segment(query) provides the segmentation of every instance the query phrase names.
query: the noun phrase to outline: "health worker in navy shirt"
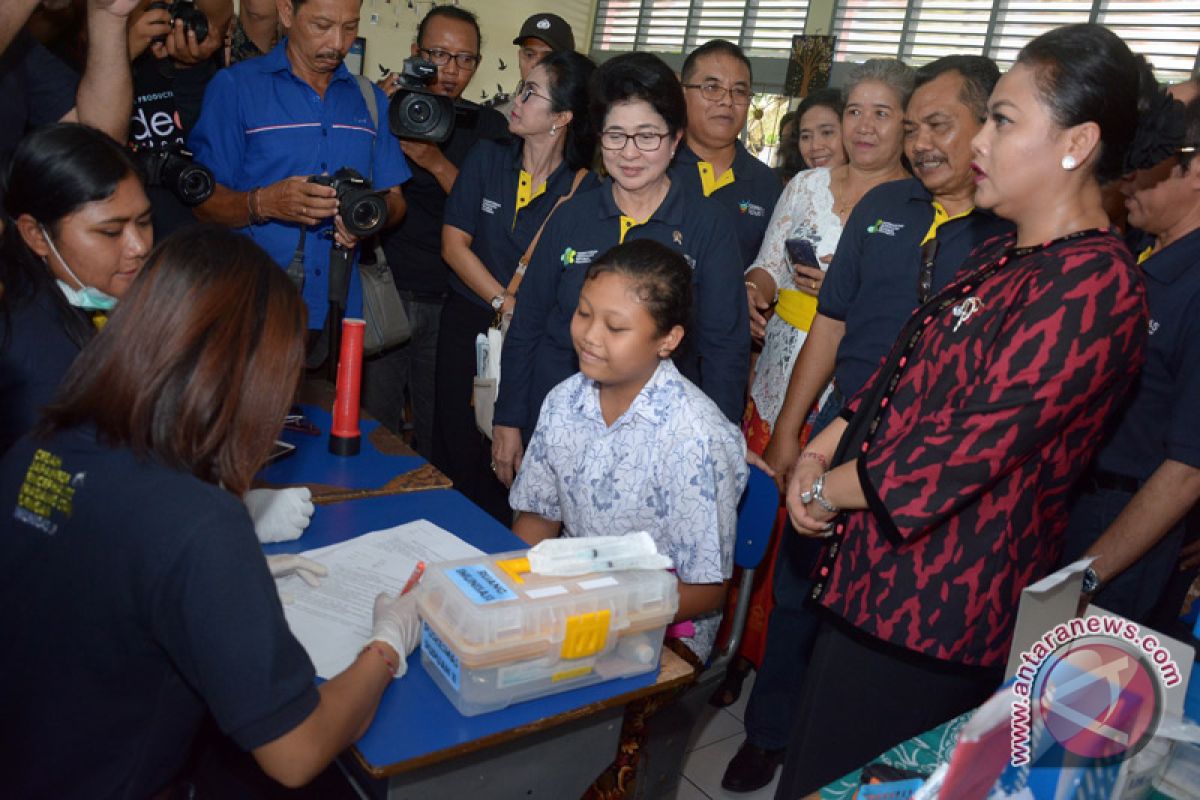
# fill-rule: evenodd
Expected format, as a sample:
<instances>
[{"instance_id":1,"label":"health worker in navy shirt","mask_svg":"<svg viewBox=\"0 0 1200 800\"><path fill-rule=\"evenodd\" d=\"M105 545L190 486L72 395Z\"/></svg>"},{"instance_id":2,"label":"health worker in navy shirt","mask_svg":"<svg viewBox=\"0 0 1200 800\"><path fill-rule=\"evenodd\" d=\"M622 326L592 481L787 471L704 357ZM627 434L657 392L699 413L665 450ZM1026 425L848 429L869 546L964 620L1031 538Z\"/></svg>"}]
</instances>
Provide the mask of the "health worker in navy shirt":
<instances>
[{"instance_id":1,"label":"health worker in navy shirt","mask_svg":"<svg viewBox=\"0 0 1200 800\"><path fill-rule=\"evenodd\" d=\"M106 326L81 353L38 429L20 440L0 462L0 563L17 565L0 587L0 634L9 653L0 685L0 761L11 796L69 798L175 796L194 739L206 716L277 781L290 786L305 784L366 730L384 689L403 671L419 630L414 595L376 598L372 634L349 668L317 687L310 657L291 632L246 509L239 499L271 450L298 381L304 355L304 309L294 286L255 243L219 226L204 225L178 233L159 244Z\"/></svg>"},{"instance_id":2,"label":"health worker in navy shirt","mask_svg":"<svg viewBox=\"0 0 1200 800\"><path fill-rule=\"evenodd\" d=\"M547 224L522 284L521 296L502 350L501 379L494 417L492 453L499 479L510 486L527 440L535 427L543 399L552 387L579 370L569 328L588 265L600 254L626 240L650 238L680 252L691 267L694 284L693 324L674 357L681 372L711 397L732 422L741 419L748 371L750 336L741 260L734 228L721 206L671 179L666 171L683 135L687 112L682 88L670 68L657 57L646 53L628 53L611 59L596 70L591 85L592 119L598 124L604 164L609 177L599 186L564 203Z\"/></svg>"},{"instance_id":3,"label":"health worker in navy shirt","mask_svg":"<svg viewBox=\"0 0 1200 800\"><path fill-rule=\"evenodd\" d=\"M221 70L209 83L199 119L188 140L197 161L211 169L218 184L212 197L194 210L199 219L235 227L261 245L283 269L288 267L302 243L303 289L310 329L322 329L328 309L328 265L331 241L350 248L358 242L340 221L335 188L309 182L309 177L352 167L386 195L389 226L404 215L405 202L399 186L411 176L408 165L387 125L387 96L375 86L363 87L342 63L358 32L359 0L305 0L280 4L280 21L289 35L267 55ZM357 270L351 269L347 315L360 316L362 299ZM377 111L374 123L362 92L374 91Z\"/></svg>"},{"instance_id":4,"label":"health worker in navy shirt","mask_svg":"<svg viewBox=\"0 0 1200 800\"><path fill-rule=\"evenodd\" d=\"M714 39L702 45L687 56L682 69L682 84L687 105L687 125L683 141L677 150L670 172L671 178L721 203L733 221L744 266L748 266L758 254L769 221L783 187L774 170L750 154L738 139L745 125L753 93L751 64L741 48L724 39Z\"/></svg>"},{"instance_id":5,"label":"health worker in navy shirt","mask_svg":"<svg viewBox=\"0 0 1200 800\"><path fill-rule=\"evenodd\" d=\"M100 131L77 124L60 123L36 129L17 146L7 172L3 248L0 252L0 277L5 288L0 303L0 455L35 424L40 410L50 402L65 372L139 273L153 241L150 205L128 151Z\"/></svg>"},{"instance_id":6,"label":"health worker in navy shirt","mask_svg":"<svg viewBox=\"0 0 1200 800\"><path fill-rule=\"evenodd\" d=\"M570 50L548 54L518 86L510 116L511 143L482 140L469 153L446 203L442 235L444 256L453 271L450 296L444 307L438 345L433 462L453 480L457 489L506 524L512 523L506 489L490 470L490 444L476 426L471 404L473 379L476 373L475 336L486 331L497 315L512 315L520 285L512 283L519 261L561 198L597 185L590 168L596 140L588 109L588 81L596 67L591 60Z\"/></svg>"},{"instance_id":7,"label":"health worker in navy shirt","mask_svg":"<svg viewBox=\"0 0 1200 800\"><path fill-rule=\"evenodd\" d=\"M1185 516L1200 497L1200 428L1196 416L1200 403L1200 157L1200 99L1184 107L1164 94L1146 115L1158 123L1141 124L1131 159L1121 186L1132 225L1155 237L1153 247L1140 258L1150 315L1147 357L1135 394L1110 439L1098 453L1091 473L1085 476L1068 524L1062 564L1086 555L1096 557L1084 579L1084 588L1102 608L1144 623L1169 580L1185 534ZM1164 135L1174 126L1166 121L1171 117L1183 118L1176 128L1183 140Z\"/></svg>"}]
</instances>

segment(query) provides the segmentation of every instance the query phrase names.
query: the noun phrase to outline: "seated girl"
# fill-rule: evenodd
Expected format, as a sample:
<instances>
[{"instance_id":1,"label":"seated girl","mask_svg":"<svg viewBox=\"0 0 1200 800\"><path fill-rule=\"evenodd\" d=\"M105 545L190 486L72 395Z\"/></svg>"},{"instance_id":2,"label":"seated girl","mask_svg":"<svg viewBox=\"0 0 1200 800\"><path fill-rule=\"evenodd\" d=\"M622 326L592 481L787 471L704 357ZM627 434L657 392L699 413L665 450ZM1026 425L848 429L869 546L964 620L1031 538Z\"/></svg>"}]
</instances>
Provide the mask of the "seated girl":
<instances>
[{"instance_id":1,"label":"seated girl","mask_svg":"<svg viewBox=\"0 0 1200 800\"><path fill-rule=\"evenodd\" d=\"M636 240L610 249L590 266L571 323L571 334L581 370L549 392L510 496L510 504L519 514L513 529L529 545L560 534L579 537L649 531L660 552L672 558L679 581L680 604L674 628L670 630L702 663L708 659L716 635L726 582L731 575L738 501L746 484L745 440L710 398L678 372L670 357L683 338L691 304L691 271L681 255L652 240Z\"/></svg>"}]
</instances>

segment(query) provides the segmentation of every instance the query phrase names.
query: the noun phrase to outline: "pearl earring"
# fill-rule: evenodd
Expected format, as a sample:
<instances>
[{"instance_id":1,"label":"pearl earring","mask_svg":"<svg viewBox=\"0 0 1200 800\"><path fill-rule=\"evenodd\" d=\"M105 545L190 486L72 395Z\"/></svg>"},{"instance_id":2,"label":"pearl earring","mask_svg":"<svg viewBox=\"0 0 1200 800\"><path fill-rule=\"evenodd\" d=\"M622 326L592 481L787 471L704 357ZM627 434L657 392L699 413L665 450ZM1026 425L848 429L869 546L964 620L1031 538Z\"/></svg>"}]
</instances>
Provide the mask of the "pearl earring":
<instances>
[{"instance_id":1,"label":"pearl earring","mask_svg":"<svg viewBox=\"0 0 1200 800\"><path fill-rule=\"evenodd\" d=\"M555 136L557 128L556 124L552 124L552 128L548 131L550 136Z\"/></svg>"},{"instance_id":2,"label":"pearl earring","mask_svg":"<svg viewBox=\"0 0 1200 800\"><path fill-rule=\"evenodd\" d=\"M1078 162L1074 156L1068 154L1063 156L1061 163L1061 167L1065 170L1069 171L1073 170L1078 166Z\"/></svg>"}]
</instances>

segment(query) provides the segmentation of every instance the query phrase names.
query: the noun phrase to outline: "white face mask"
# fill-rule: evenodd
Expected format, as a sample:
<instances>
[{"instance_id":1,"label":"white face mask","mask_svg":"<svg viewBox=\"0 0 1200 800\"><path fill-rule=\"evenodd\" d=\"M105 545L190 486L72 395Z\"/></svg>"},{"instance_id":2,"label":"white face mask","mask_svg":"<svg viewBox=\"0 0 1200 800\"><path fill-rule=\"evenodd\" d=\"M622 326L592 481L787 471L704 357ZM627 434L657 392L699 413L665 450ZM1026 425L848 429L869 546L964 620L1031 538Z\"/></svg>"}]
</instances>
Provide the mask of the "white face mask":
<instances>
[{"instance_id":1,"label":"white face mask","mask_svg":"<svg viewBox=\"0 0 1200 800\"><path fill-rule=\"evenodd\" d=\"M118 303L115 298L96 288L85 286L70 267L59 252L45 227L39 224L41 230L52 253L58 260L72 280L77 284L78 288L72 287L60 279L55 280L70 305L89 311L109 311Z\"/></svg>"}]
</instances>

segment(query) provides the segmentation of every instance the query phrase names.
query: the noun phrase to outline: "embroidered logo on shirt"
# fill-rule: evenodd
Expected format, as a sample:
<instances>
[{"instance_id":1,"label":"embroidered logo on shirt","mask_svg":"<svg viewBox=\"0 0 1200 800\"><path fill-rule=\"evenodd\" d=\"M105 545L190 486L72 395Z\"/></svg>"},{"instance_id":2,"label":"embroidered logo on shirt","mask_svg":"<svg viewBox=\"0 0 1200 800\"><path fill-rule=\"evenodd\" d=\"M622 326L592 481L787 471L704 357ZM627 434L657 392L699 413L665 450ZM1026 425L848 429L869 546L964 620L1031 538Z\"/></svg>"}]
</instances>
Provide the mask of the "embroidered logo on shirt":
<instances>
[{"instance_id":1,"label":"embroidered logo on shirt","mask_svg":"<svg viewBox=\"0 0 1200 800\"><path fill-rule=\"evenodd\" d=\"M17 498L17 506L14 510L13 518L52 536L58 531L58 523L51 519L55 513L68 517L72 514L75 489L84 483L84 472L74 476L62 469L62 459L43 449L38 449L34 454Z\"/></svg>"},{"instance_id":2,"label":"embroidered logo on shirt","mask_svg":"<svg viewBox=\"0 0 1200 800\"><path fill-rule=\"evenodd\" d=\"M483 198L481 202L481 212L491 215L494 215L496 211L501 208L501 203L485 198Z\"/></svg>"},{"instance_id":3,"label":"embroidered logo on shirt","mask_svg":"<svg viewBox=\"0 0 1200 800\"><path fill-rule=\"evenodd\" d=\"M574 265L579 265L590 264L598 253L598 250L577 251L567 246L560 257L561 263L566 267Z\"/></svg>"},{"instance_id":4,"label":"embroidered logo on shirt","mask_svg":"<svg viewBox=\"0 0 1200 800\"><path fill-rule=\"evenodd\" d=\"M872 234L877 233L881 233L888 236L894 237L905 225L877 219L873 224L868 227L867 232Z\"/></svg>"},{"instance_id":5,"label":"embroidered logo on shirt","mask_svg":"<svg viewBox=\"0 0 1200 800\"><path fill-rule=\"evenodd\" d=\"M1156 320L1150 318L1148 325L1148 330L1150 336L1154 335L1158 331L1160 327L1160 323Z\"/></svg>"},{"instance_id":6,"label":"embroidered logo on shirt","mask_svg":"<svg viewBox=\"0 0 1200 800\"><path fill-rule=\"evenodd\" d=\"M753 217L761 217L765 216L765 210L762 206L752 203L748 200L739 201L738 207L741 214Z\"/></svg>"}]
</instances>

